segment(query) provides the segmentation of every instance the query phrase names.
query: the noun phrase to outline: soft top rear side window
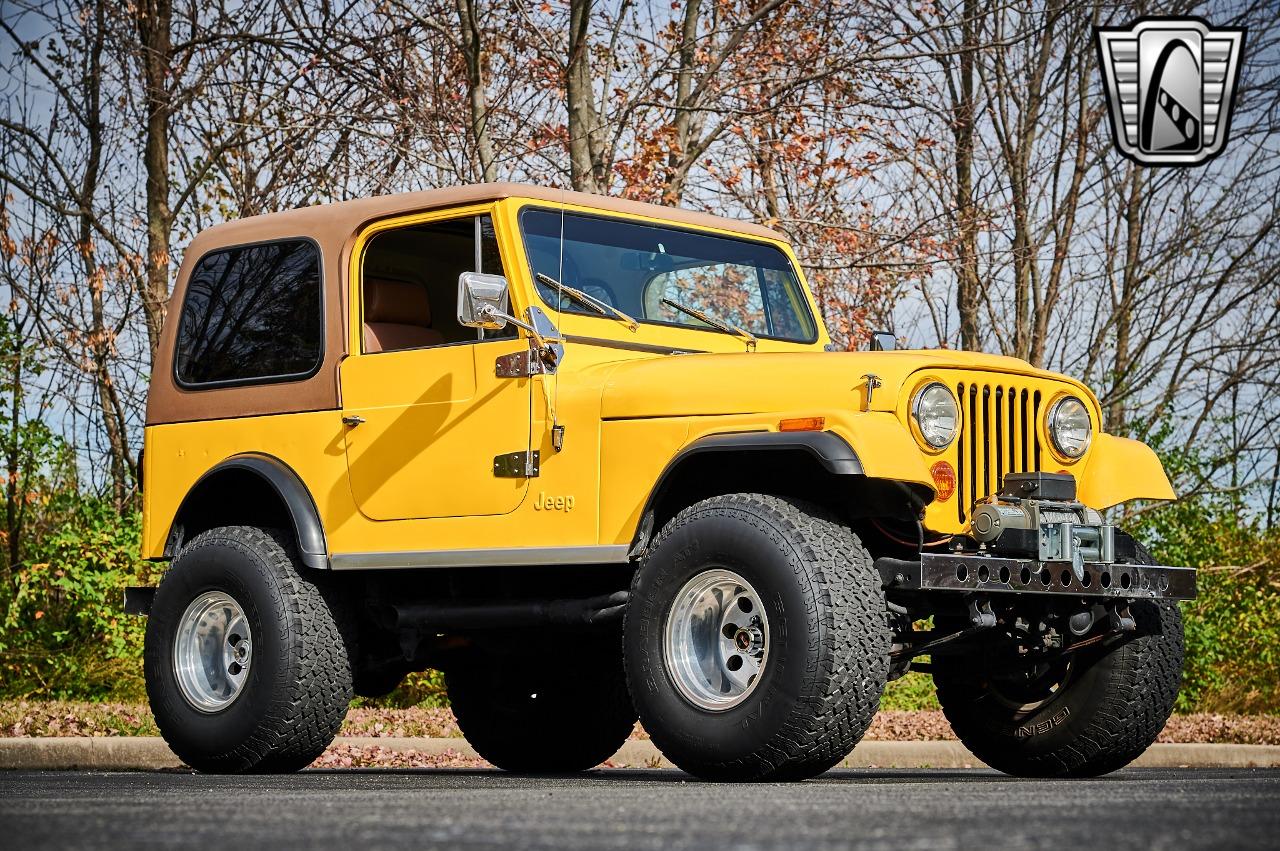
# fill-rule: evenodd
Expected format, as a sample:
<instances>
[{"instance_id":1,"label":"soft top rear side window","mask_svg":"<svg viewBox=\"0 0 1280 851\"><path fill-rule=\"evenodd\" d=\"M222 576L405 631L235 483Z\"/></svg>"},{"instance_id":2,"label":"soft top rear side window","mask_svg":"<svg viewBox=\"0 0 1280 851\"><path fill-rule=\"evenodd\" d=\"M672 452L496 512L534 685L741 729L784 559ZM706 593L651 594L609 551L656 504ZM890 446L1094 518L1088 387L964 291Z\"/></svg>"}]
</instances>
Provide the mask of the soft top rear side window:
<instances>
[{"instance_id":1,"label":"soft top rear side window","mask_svg":"<svg viewBox=\"0 0 1280 851\"><path fill-rule=\"evenodd\" d=\"M318 246L309 239L295 239L260 243L212 251L200 258L191 275L178 328L174 366L177 383L189 389L301 379L316 373L323 356L323 325L320 256Z\"/></svg>"}]
</instances>

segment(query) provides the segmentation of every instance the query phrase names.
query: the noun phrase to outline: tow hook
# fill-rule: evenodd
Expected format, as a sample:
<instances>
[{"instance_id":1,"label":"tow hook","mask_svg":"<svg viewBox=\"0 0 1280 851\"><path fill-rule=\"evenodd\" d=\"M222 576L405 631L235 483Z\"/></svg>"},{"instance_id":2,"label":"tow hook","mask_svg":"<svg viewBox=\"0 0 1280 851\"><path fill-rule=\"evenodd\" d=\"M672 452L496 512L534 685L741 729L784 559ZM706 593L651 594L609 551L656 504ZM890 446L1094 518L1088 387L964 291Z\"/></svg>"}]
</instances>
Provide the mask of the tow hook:
<instances>
[{"instance_id":1,"label":"tow hook","mask_svg":"<svg viewBox=\"0 0 1280 851\"><path fill-rule=\"evenodd\" d=\"M971 599L968 606L970 623L975 627L984 628L995 627L997 619L993 611L989 599Z\"/></svg>"},{"instance_id":2,"label":"tow hook","mask_svg":"<svg viewBox=\"0 0 1280 851\"><path fill-rule=\"evenodd\" d=\"M1109 610L1110 627L1115 631L1126 632L1132 632L1136 631L1136 622L1129 609L1127 602L1121 602Z\"/></svg>"}]
</instances>

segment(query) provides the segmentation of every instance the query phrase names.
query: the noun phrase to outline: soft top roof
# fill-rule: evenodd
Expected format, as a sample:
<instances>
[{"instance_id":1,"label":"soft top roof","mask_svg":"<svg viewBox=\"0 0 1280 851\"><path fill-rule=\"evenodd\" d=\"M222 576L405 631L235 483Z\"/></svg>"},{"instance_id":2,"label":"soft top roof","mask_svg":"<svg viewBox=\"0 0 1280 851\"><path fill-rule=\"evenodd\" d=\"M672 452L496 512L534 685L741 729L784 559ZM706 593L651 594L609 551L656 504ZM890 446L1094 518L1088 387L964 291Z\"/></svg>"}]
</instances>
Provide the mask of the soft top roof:
<instances>
[{"instance_id":1,"label":"soft top roof","mask_svg":"<svg viewBox=\"0 0 1280 851\"><path fill-rule=\"evenodd\" d=\"M317 205L245 218L214 226L202 232L198 239L205 250L216 245L253 241L252 232L265 226L293 228L303 235L315 228L353 230L370 221L396 214L512 198L521 198L591 207L604 211L652 217L694 226L718 228L752 237L785 240L781 233L754 223L677 208L593 194L519 183L497 182L370 197Z\"/></svg>"},{"instance_id":2,"label":"soft top roof","mask_svg":"<svg viewBox=\"0 0 1280 851\"><path fill-rule=\"evenodd\" d=\"M674 208L590 194L511 183L491 183L349 200L239 219L202 230L187 246L170 300L149 390L146 421L149 425L209 419L332 409L340 405L337 366L346 351L345 317L347 313L346 292L337 284L344 279L344 267L356 233L367 223L395 215L514 198L578 205L603 211L650 217L681 224L720 229L756 238L785 239L781 234L756 224ZM264 240L312 238L320 248L324 296L324 359L319 370L309 378L277 384L267 383L195 390L182 389L172 377L176 328L191 271L200 257L212 250Z\"/></svg>"}]
</instances>

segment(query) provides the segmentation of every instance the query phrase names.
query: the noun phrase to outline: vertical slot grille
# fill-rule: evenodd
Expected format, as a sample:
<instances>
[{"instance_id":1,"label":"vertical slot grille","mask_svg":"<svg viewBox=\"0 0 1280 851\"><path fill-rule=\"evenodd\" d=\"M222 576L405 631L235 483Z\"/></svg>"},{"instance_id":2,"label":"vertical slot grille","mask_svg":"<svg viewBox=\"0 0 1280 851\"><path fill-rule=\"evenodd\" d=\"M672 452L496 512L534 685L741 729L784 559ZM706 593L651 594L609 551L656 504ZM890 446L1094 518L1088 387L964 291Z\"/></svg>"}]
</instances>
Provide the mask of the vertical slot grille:
<instances>
[{"instance_id":1,"label":"vertical slot grille","mask_svg":"<svg viewBox=\"0 0 1280 851\"><path fill-rule=\"evenodd\" d=\"M1006 473L1040 470L1042 448L1036 426L1042 402L1042 391L1013 385L963 382L955 385L961 409L960 433L957 440L957 517L962 524L968 521L970 506L998 491Z\"/></svg>"}]
</instances>

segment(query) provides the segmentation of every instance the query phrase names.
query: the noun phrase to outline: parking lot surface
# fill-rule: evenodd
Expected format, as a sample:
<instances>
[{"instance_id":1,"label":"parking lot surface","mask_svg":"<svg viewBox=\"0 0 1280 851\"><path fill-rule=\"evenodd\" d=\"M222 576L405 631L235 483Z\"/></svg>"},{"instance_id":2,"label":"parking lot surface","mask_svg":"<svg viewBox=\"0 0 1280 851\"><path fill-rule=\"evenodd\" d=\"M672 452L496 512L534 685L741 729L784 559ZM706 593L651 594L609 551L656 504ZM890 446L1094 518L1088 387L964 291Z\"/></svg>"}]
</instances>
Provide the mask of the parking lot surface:
<instances>
[{"instance_id":1,"label":"parking lot surface","mask_svg":"<svg viewBox=\"0 0 1280 851\"><path fill-rule=\"evenodd\" d=\"M1280 840L1280 770L1132 770L1088 781L1024 781L983 770L857 770L837 770L805 783L737 785L701 783L673 770L605 770L578 777L517 777L490 770L309 771L291 776L210 776L188 773L0 772L0 823L5 847L344 848L616 848L620 849L915 848L1017 847L1022 848L1275 848Z\"/></svg>"}]
</instances>

